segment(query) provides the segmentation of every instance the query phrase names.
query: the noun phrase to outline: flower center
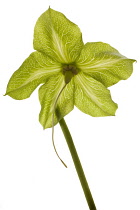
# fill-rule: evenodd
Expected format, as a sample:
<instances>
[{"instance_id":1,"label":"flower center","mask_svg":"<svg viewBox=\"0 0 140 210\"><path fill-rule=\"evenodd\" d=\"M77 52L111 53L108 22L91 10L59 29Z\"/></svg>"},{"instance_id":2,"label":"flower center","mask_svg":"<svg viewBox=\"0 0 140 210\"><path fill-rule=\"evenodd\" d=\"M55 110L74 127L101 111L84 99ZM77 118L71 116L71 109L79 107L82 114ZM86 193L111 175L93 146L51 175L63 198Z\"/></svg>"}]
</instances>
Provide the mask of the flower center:
<instances>
[{"instance_id":1,"label":"flower center","mask_svg":"<svg viewBox=\"0 0 140 210\"><path fill-rule=\"evenodd\" d=\"M62 71L65 77L65 83L68 84L71 80L73 76L78 74L78 69L76 68L77 67L71 64L69 64L64 66L63 65L63 70Z\"/></svg>"}]
</instances>

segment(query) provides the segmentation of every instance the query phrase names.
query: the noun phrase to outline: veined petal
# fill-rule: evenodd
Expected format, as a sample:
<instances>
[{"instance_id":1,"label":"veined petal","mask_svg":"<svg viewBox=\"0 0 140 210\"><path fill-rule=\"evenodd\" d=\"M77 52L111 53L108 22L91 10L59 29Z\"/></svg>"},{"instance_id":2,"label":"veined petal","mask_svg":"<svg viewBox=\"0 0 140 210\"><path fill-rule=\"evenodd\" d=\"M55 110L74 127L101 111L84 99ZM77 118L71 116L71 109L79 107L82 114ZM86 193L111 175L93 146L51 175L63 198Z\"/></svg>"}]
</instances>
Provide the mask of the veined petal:
<instances>
[{"instance_id":1,"label":"veined petal","mask_svg":"<svg viewBox=\"0 0 140 210\"><path fill-rule=\"evenodd\" d=\"M39 52L33 52L23 63L18 70L14 72L14 73L10 79L8 84L7 87L6 95L8 95L15 99L21 100L22 99L28 98L38 85L42 83L45 83L48 78L53 75L57 74L61 69L61 64L58 63L52 60L48 57Z\"/></svg>"},{"instance_id":2,"label":"veined petal","mask_svg":"<svg viewBox=\"0 0 140 210\"><path fill-rule=\"evenodd\" d=\"M117 104L113 102L111 98L110 91L102 84L96 80L89 76L81 72L74 77L75 89L75 94L74 98L75 100L75 104L81 111L94 117L107 116L115 115L115 112L117 108Z\"/></svg>"},{"instance_id":3,"label":"veined petal","mask_svg":"<svg viewBox=\"0 0 140 210\"><path fill-rule=\"evenodd\" d=\"M93 43L86 43L82 50L80 56L77 60L77 66L85 73L91 76L103 84L107 87L113 85L121 80L124 80L128 78L132 74L133 68L133 62L136 60L130 59L129 59L119 53L116 49L112 47L108 44L100 42L97 42Z\"/></svg>"},{"instance_id":4,"label":"veined petal","mask_svg":"<svg viewBox=\"0 0 140 210\"><path fill-rule=\"evenodd\" d=\"M74 62L77 57L77 55L78 57L83 46L82 36L79 27L75 24L73 23L69 20L61 13L49 8L46 12L41 15L36 24L34 32L34 48L37 50L47 54L48 55L53 59L59 61L57 62L65 63L69 63Z\"/></svg>"},{"instance_id":5,"label":"veined petal","mask_svg":"<svg viewBox=\"0 0 140 210\"><path fill-rule=\"evenodd\" d=\"M53 112L57 113L56 112L56 110L59 110L59 118L55 113L54 118L54 125L56 124L66 115L73 109L74 105L74 99L73 94L74 96L74 91L73 78L66 86L63 90L59 97L56 105L56 109L54 111L56 101L58 96L65 84L64 80L64 76L61 73L56 76L50 78L45 84L40 87L39 92L39 98L41 105L41 111L39 116L39 120L42 125L44 128L45 129L51 127L52 127L52 122Z\"/></svg>"}]
</instances>

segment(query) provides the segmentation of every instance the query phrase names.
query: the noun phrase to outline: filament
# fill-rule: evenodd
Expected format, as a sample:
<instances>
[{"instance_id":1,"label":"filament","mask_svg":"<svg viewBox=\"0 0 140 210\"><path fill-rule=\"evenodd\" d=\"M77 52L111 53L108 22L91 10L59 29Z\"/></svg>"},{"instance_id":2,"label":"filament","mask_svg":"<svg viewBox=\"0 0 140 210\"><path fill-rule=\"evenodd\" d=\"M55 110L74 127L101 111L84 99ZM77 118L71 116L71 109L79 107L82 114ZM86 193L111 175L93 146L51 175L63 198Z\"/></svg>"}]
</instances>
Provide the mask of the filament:
<instances>
[{"instance_id":1,"label":"filament","mask_svg":"<svg viewBox=\"0 0 140 210\"><path fill-rule=\"evenodd\" d=\"M60 157L56 149L54 139L54 117L55 111L57 104L58 100L60 96L67 84L65 84L59 93L56 99L54 106L52 118L52 141L55 152L57 156L64 166L67 168L67 166L64 162Z\"/></svg>"}]
</instances>

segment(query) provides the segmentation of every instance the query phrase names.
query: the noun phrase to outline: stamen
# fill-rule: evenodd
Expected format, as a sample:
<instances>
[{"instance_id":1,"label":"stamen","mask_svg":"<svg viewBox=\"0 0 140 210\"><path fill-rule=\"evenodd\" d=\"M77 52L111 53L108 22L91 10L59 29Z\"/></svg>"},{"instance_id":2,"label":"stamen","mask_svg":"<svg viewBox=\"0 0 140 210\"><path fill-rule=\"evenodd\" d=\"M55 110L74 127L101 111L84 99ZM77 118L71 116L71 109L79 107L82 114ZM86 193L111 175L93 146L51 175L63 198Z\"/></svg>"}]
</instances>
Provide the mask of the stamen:
<instances>
[{"instance_id":1,"label":"stamen","mask_svg":"<svg viewBox=\"0 0 140 210\"><path fill-rule=\"evenodd\" d=\"M71 64L70 64L63 66L62 74L63 73L65 77L65 83L68 84L70 82L74 75L78 74L78 70L75 65Z\"/></svg>"},{"instance_id":2,"label":"stamen","mask_svg":"<svg viewBox=\"0 0 140 210\"><path fill-rule=\"evenodd\" d=\"M52 141L55 152L60 161L61 161L66 168L67 168L67 166L64 162L60 157L56 149L54 141L54 116L57 103L60 96L62 92L66 86L68 84L65 84L59 93L56 99L54 106L52 118Z\"/></svg>"}]
</instances>

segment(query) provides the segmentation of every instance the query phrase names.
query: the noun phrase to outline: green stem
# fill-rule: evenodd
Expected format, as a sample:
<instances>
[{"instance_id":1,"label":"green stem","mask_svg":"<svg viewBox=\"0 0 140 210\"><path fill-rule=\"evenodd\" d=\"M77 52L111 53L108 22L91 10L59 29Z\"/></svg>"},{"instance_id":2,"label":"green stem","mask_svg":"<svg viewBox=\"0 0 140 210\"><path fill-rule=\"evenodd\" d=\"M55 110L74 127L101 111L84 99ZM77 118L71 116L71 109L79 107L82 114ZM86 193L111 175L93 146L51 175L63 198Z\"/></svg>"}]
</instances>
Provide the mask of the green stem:
<instances>
[{"instance_id":1,"label":"green stem","mask_svg":"<svg viewBox=\"0 0 140 210\"><path fill-rule=\"evenodd\" d=\"M95 203L94 205L94 200L93 200L91 192L86 179L82 166L79 158L74 144L70 133L65 121L64 118L59 121L59 123L60 125L66 140L68 146L74 163L77 173L83 189L88 205L90 210L96 210Z\"/></svg>"}]
</instances>

